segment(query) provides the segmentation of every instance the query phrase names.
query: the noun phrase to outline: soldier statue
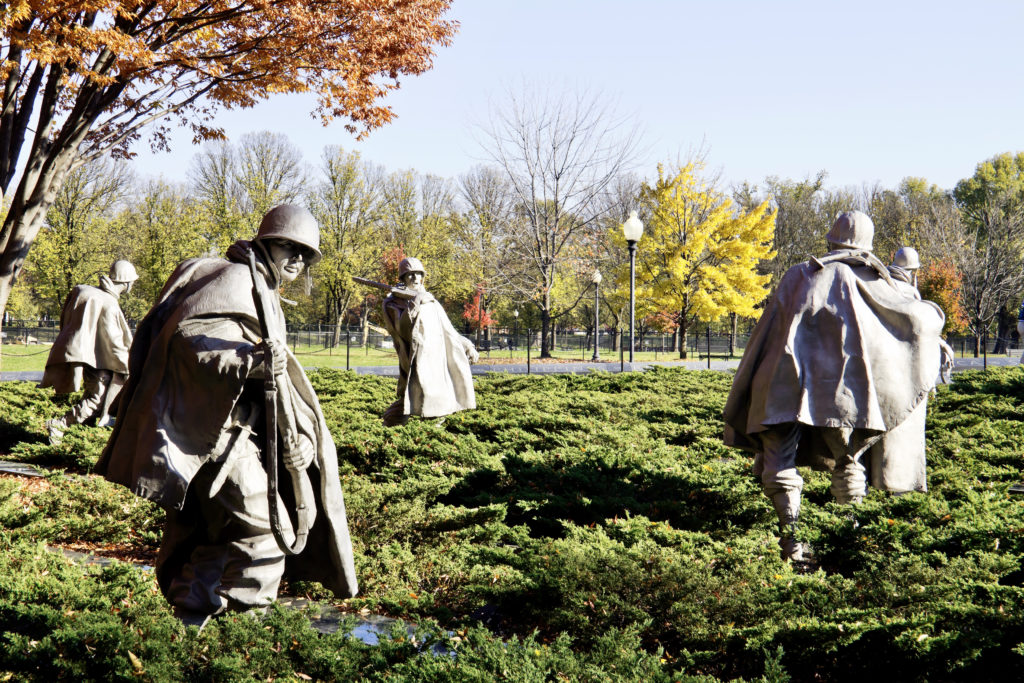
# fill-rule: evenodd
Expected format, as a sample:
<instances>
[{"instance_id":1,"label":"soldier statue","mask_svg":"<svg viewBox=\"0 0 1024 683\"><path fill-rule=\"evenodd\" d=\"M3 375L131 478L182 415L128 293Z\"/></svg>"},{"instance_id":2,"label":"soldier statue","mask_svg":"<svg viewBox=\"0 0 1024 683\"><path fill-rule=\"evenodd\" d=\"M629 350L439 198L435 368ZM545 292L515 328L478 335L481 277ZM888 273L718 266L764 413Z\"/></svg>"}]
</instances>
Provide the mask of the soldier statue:
<instances>
[{"instance_id":1,"label":"soldier statue","mask_svg":"<svg viewBox=\"0 0 1024 683\"><path fill-rule=\"evenodd\" d=\"M50 351L40 387L53 387L58 394L66 394L84 389L81 400L62 417L49 420L46 424L51 445L60 443L68 426L94 421L100 426L110 426L115 402L128 374L128 354L133 337L119 303L120 297L131 289L138 276L133 264L123 259L111 264L108 275L101 275L99 286L79 285L71 290L62 309L60 331Z\"/></svg>"},{"instance_id":2,"label":"soldier statue","mask_svg":"<svg viewBox=\"0 0 1024 683\"><path fill-rule=\"evenodd\" d=\"M181 263L163 288L158 301L140 324L130 357L130 373L113 432L95 471L164 507L168 515L155 570L159 586L183 623L202 625L211 616L228 611L259 611L276 598L282 578L318 581L341 598L356 595L357 583L335 448L317 398L300 364L287 348L279 288L320 260L318 224L308 210L284 204L267 212L253 240L233 243L223 258L196 258ZM287 483L278 488L279 467Z\"/></svg>"},{"instance_id":3,"label":"soldier statue","mask_svg":"<svg viewBox=\"0 0 1024 683\"><path fill-rule=\"evenodd\" d=\"M478 361L478 354L472 342L457 333L440 303L424 287L425 270L418 258L405 258L400 262L399 277L402 283L382 303L384 323L392 337L399 358L400 370L396 401L389 406L383 415L385 426L404 424L413 415L428 418L446 416L455 412L476 407L470 363Z\"/></svg>"},{"instance_id":4,"label":"soldier statue","mask_svg":"<svg viewBox=\"0 0 1024 683\"><path fill-rule=\"evenodd\" d=\"M936 304L910 296L895 283L885 265L872 252L874 225L866 214L855 210L839 215L827 235L830 251L822 258L813 258L788 269L754 329L739 366L724 411L725 443L755 452L754 469L779 518L782 558L797 561L806 560L810 550L796 538L803 482L796 465L806 464L831 470L831 493L839 503L858 503L866 493L872 461L868 452L881 438L911 418L913 439L923 444L924 404L939 375L942 354L939 339L945 316ZM883 458L876 465L886 471L870 473L870 481L885 487L888 480L904 490L924 490L923 457L901 458L897 457Z\"/></svg>"}]
</instances>

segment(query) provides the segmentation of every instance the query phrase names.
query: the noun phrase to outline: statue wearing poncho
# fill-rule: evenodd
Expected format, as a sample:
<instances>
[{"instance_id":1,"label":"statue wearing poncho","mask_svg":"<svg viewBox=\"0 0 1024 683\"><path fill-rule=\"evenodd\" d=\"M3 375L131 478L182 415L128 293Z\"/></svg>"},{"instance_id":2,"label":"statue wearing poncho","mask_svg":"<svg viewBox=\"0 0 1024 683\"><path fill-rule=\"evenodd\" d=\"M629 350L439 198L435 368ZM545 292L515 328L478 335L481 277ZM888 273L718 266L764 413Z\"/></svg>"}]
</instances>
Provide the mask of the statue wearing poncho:
<instances>
[{"instance_id":1,"label":"statue wearing poncho","mask_svg":"<svg viewBox=\"0 0 1024 683\"><path fill-rule=\"evenodd\" d=\"M316 220L304 210L283 205L268 212L254 241L239 241L228 250L226 259L200 258L183 262L168 280L157 303L138 328L130 356L131 373L113 433L95 471L162 506L168 515L156 569L159 586L182 620L195 624L225 610L243 610L264 606L276 597L281 577L318 581L342 598L355 595L358 590L335 449L315 393L300 365L283 342L284 321L277 289L282 280L292 279L319 256ZM306 547L300 554L286 558L272 534L266 464L260 460L269 438L281 439L284 447L280 463L285 468L306 473L313 484L315 516ZM290 447L283 435L266 435L263 350L248 258L252 251L271 294L272 319L267 321L280 365L272 370L293 414L297 435ZM276 503L285 527L295 503L284 486Z\"/></svg>"},{"instance_id":2,"label":"statue wearing poncho","mask_svg":"<svg viewBox=\"0 0 1024 683\"><path fill-rule=\"evenodd\" d=\"M754 329L738 369L724 411L724 443L755 452L755 468L780 520L784 558L801 559L803 550L792 534L798 518L803 481L796 468L801 463L832 470L832 494L841 503L858 503L866 492L870 467L872 481L899 490L925 490L923 459L879 456L872 461L868 451L885 435L911 419L913 430L923 432L924 404L940 372L943 314L936 304L914 298L892 281L885 266L870 251L874 225L864 213L852 212L841 215L827 237L833 250L823 258L800 263L788 270Z\"/></svg>"},{"instance_id":3,"label":"statue wearing poncho","mask_svg":"<svg viewBox=\"0 0 1024 683\"><path fill-rule=\"evenodd\" d=\"M410 416L441 417L476 406L470 363L478 360L478 354L472 343L456 332L442 306L423 288L424 268L418 259L406 258L400 263L399 276L412 297L387 296L382 304L384 323L393 339L400 364L397 398L383 414L385 426L404 424Z\"/></svg>"}]
</instances>

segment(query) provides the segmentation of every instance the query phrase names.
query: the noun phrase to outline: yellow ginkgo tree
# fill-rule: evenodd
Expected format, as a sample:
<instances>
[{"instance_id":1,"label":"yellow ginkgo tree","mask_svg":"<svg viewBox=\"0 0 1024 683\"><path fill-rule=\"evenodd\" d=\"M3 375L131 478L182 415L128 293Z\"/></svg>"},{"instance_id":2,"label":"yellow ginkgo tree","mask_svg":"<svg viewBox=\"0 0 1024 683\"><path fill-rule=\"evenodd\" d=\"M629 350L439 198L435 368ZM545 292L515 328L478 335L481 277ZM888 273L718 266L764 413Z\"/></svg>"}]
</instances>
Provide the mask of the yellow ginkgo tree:
<instances>
[{"instance_id":1,"label":"yellow ginkgo tree","mask_svg":"<svg viewBox=\"0 0 1024 683\"><path fill-rule=\"evenodd\" d=\"M775 256L771 249L776 214L766 202L746 213L738 209L730 199L705 182L699 175L702 165L691 161L669 172L659 164L657 181L653 185L645 183L641 190L640 202L647 226L638 250L637 291L638 307L674 314L679 324L678 344L680 358L687 358L687 330L697 321L709 322L731 313L743 316L755 316L758 306L769 294L770 276L759 273L758 263Z\"/></svg>"}]
</instances>

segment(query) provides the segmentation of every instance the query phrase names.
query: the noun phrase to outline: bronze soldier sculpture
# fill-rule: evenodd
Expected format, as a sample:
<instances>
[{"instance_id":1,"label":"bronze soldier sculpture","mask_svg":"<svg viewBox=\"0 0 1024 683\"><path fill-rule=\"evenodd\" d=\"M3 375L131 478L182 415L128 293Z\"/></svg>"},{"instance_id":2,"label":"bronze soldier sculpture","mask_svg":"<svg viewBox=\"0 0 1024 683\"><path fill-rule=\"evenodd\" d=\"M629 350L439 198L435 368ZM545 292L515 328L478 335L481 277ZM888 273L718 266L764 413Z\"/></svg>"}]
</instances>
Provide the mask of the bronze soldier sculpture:
<instances>
[{"instance_id":1,"label":"bronze soldier sculpture","mask_svg":"<svg viewBox=\"0 0 1024 683\"><path fill-rule=\"evenodd\" d=\"M132 264L124 259L113 262L107 276L100 276L100 286L78 285L72 289L63 306L61 317L61 330L50 351L40 387L53 387L58 394L67 394L84 388L82 399L62 417L47 421L50 443L55 444L61 442L65 430L71 425L94 421L100 426L110 426L113 420L111 410L128 374L128 351L132 341L132 335L119 304L119 298L131 289L138 276Z\"/></svg>"},{"instance_id":2,"label":"bronze soldier sculpture","mask_svg":"<svg viewBox=\"0 0 1024 683\"><path fill-rule=\"evenodd\" d=\"M285 204L267 212L253 241L238 241L228 249L225 259L203 258L184 261L167 281L157 303L140 324L130 358L131 371L113 433L96 471L167 509L167 523L155 570L160 588L183 622L202 625L208 617L230 610L244 611L262 608L275 599L282 577L318 581L342 598L355 595L358 589L334 443L311 385L284 341L284 321L278 288L320 260L319 227L308 210ZM293 485L275 486L280 465Z\"/></svg>"}]
</instances>

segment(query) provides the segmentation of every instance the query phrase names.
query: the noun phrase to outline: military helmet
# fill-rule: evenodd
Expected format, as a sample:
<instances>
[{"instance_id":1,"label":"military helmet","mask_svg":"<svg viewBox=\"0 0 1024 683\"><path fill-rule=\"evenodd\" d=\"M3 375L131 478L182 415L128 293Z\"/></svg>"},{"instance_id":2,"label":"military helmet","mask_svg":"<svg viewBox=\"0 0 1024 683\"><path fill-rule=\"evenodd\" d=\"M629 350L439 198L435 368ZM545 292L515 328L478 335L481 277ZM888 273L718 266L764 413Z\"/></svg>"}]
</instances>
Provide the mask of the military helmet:
<instances>
[{"instance_id":1,"label":"military helmet","mask_svg":"<svg viewBox=\"0 0 1024 683\"><path fill-rule=\"evenodd\" d=\"M874 226L870 217L859 211L849 211L839 215L826 236L827 241L835 247L853 249L872 250Z\"/></svg>"},{"instance_id":2,"label":"military helmet","mask_svg":"<svg viewBox=\"0 0 1024 683\"><path fill-rule=\"evenodd\" d=\"M286 240L305 247L310 253L306 256L307 265L312 266L321 260L322 255L319 249L320 237L319 225L313 215L306 209L295 205L283 204L270 209L262 220L260 226L254 239L260 241L274 239Z\"/></svg>"},{"instance_id":3,"label":"military helmet","mask_svg":"<svg viewBox=\"0 0 1024 683\"><path fill-rule=\"evenodd\" d=\"M108 276L111 281L117 283L126 283L135 281L139 277L135 268L128 260L117 260L110 267Z\"/></svg>"},{"instance_id":4,"label":"military helmet","mask_svg":"<svg viewBox=\"0 0 1024 683\"><path fill-rule=\"evenodd\" d=\"M399 279L403 278L405 274L412 272L419 272L425 276L425 270L419 259L412 257L402 259L399 265Z\"/></svg>"},{"instance_id":5,"label":"military helmet","mask_svg":"<svg viewBox=\"0 0 1024 683\"><path fill-rule=\"evenodd\" d=\"M900 267L907 270L915 270L920 268L920 261L918 253L913 247L902 247L895 254L892 265Z\"/></svg>"}]
</instances>

